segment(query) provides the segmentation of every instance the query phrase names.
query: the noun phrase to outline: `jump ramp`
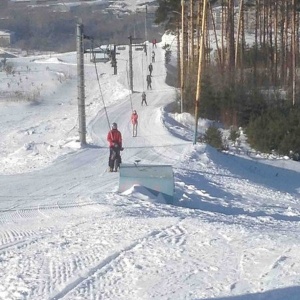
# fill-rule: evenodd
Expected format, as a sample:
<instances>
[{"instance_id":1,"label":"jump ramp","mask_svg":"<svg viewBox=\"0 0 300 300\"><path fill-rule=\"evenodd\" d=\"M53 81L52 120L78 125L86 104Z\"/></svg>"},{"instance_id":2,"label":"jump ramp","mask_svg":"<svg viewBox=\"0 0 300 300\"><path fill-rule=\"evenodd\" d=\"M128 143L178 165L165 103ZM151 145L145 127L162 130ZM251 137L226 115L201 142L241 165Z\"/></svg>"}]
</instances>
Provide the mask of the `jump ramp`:
<instances>
[{"instance_id":1,"label":"jump ramp","mask_svg":"<svg viewBox=\"0 0 300 300\"><path fill-rule=\"evenodd\" d=\"M119 181L119 192L123 192L129 189L134 185L139 185L144 187L148 190L155 196L162 196L165 200L167 204L173 204L174 192L174 177L173 170L171 165L153 165L134 163L136 164L125 164L121 163L119 173L120 174Z\"/></svg>"}]
</instances>

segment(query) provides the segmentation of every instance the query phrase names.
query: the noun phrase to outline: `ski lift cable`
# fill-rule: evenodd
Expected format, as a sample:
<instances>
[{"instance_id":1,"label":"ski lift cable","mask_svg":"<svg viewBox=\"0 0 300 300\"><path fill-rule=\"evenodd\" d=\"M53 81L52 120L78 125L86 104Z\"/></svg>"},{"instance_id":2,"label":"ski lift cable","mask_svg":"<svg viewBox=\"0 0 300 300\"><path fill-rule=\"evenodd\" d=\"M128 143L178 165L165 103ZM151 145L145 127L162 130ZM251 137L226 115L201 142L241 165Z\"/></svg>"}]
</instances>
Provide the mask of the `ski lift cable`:
<instances>
[{"instance_id":1,"label":"ski lift cable","mask_svg":"<svg viewBox=\"0 0 300 300\"><path fill-rule=\"evenodd\" d=\"M127 81L129 87L130 83L128 68L128 61L126 61L126 67ZM129 98L131 109L132 112L133 110L133 104L132 100L131 93L129 94Z\"/></svg>"},{"instance_id":2,"label":"ski lift cable","mask_svg":"<svg viewBox=\"0 0 300 300\"><path fill-rule=\"evenodd\" d=\"M128 69L128 60L126 60L126 66L127 80L128 86L130 85L130 81ZM142 78L144 78L144 61L143 59L144 55L139 56L142 58ZM131 109L132 112L133 110L133 103L131 95L131 93L129 94L129 98ZM143 90L145 90L145 84L143 80Z\"/></svg>"},{"instance_id":3,"label":"ski lift cable","mask_svg":"<svg viewBox=\"0 0 300 300\"><path fill-rule=\"evenodd\" d=\"M145 79L144 74L145 76L144 71L144 55L141 56L142 60L142 75L143 81L142 79L143 85L143 92L145 90L145 86L144 77ZM147 57L146 58L147 60Z\"/></svg>"},{"instance_id":4,"label":"ski lift cable","mask_svg":"<svg viewBox=\"0 0 300 300\"><path fill-rule=\"evenodd\" d=\"M99 74L97 69L96 60L96 56L93 48L93 44L92 46L92 52L93 60L95 68L96 75L99 89L100 93L101 100L102 100L105 113L107 121L107 123L110 130L110 123L107 110L106 105L104 99L102 90L99 78Z\"/></svg>"}]
</instances>

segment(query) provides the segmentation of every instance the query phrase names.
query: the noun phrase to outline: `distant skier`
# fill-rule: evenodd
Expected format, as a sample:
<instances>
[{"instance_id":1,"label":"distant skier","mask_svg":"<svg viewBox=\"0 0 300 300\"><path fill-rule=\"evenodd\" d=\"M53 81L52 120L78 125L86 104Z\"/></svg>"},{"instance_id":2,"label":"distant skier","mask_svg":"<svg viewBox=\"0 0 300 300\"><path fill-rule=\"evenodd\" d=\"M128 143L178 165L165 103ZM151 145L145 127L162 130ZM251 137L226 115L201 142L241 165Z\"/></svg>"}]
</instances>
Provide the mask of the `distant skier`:
<instances>
[{"instance_id":1,"label":"distant skier","mask_svg":"<svg viewBox=\"0 0 300 300\"><path fill-rule=\"evenodd\" d=\"M155 39L152 40L153 48L155 47L156 49L157 47L156 43L157 45L157 40Z\"/></svg>"},{"instance_id":2,"label":"distant skier","mask_svg":"<svg viewBox=\"0 0 300 300\"><path fill-rule=\"evenodd\" d=\"M150 74L150 76L152 76L153 66L151 62L148 67Z\"/></svg>"},{"instance_id":3,"label":"distant skier","mask_svg":"<svg viewBox=\"0 0 300 300\"><path fill-rule=\"evenodd\" d=\"M137 110L133 110L133 112L131 116L131 120L133 127L133 137L136 137L137 135L138 118L138 115L136 111Z\"/></svg>"},{"instance_id":4,"label":"distant skier","mask_svg":"<svg viewBox=\"0 0 300 300\"><path fill-rule=\"evenodd\" d=\"M107 138L107 140L109 144L110 153L109 154L109 170L110 172L117 171L117 167L118 168L121 161L120 151L124 150L123 149L122 144L122 137L121 132L117 129L117 125L116 123L112 123L111 129L108 133ZM119 161L118 162L117 165L115 165L115 160Z\"/></svg>"},{"instance_id":5,"label":"distant skier","mask_svg":"<svg viewBox=\"0 0 300 300\"><path fill-rule=\"evenodd\" d=\"M148 74L146 78L147 84L147 89L152 89L152 82L151 75Z\"/></svg>"},{"instance_id":6,"label":"distant skier","mask_svg":"<svg viewBox=\"0 0 300 300\"><path fill-rule=\"evenodd\" d=\"M143 107L144 102L147 107L146 94L144 91L142 94L142 100L141 104Z\"/></svg>"},{"instance_id":7,"label":"distant skier","mask_svg":"<svg viewBox=\"0 0 300 300\"><path fill-rule=\"evenodd\" d=\"M152 51L152 61L154 64L155 60L155 53L156 52Z\"/></svg>"}]
</instances>

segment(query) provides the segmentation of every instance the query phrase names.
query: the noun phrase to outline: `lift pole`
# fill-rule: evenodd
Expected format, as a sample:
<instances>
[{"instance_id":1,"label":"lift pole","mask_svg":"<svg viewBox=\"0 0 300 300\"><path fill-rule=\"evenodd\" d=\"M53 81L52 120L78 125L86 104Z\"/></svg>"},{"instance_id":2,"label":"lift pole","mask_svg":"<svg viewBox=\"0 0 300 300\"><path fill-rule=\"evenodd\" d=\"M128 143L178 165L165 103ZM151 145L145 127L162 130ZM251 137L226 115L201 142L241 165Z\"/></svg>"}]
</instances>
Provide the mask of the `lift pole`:
<instances>
[{"instance_id":1,"label":"lift pole","mask_svg":"<svg viewBox=\"0 0 300 300\"><path fill-rule=\"evenodd\" d=\"M81 147L82 146L86 145L86 125L85 102L85 97L84 74L84 61L83 32L83 24L77 24L76 36L77 40L77 72L78 80L77 84L78 90L78 109L79 129L79 133Z\"/></svg>"},{"instance_id":2,"label":"lift pole","mask_svg":"<svg viewBox=\"0 0 300 300\"><path fill-rule=\"evenodd\" d=\"M147 26L147 9L148 11L147 6L146 4L145 11L145 39L144 50L146 57L147 55L147 51L148 41Z\"/></svg>"},{"instance_id":3,"label":"lift pole","mask_svg":"<svg viewBox=\"0 0 300 300\"><path fill-rule=\"evenodd\" d=\"M132 63L133 65L132 54L133 56L132 51L132 41L133 39L131 35L129 37L129 72L130 88L131 92L133 93L133 67Z\"/></svg>"}]
</instances>

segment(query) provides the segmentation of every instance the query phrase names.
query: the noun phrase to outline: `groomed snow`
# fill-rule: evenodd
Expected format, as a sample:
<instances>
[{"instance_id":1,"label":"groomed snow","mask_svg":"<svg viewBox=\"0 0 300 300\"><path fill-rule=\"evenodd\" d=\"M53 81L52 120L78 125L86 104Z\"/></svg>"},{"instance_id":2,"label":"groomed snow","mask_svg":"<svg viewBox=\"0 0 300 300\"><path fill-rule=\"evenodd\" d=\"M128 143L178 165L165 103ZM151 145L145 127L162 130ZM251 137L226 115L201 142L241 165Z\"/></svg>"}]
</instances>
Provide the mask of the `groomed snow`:
<instances>
[{"instance_id":1,"label":"groomed snow","mask_svg":"<svg viewBox=\"0 0 300 300\"><path fill-rule=\"evenodd\" d=\"M163 45L170 42L170 35L165 37L155 50L157 59L154 64L152 90L146 91L148 106L141 106L141 92L146 89L146 75L150 57L146 57L142 51L133 51L134 94L130 94L128 80L128 46L118 54L118 75L114 75L110 63L97 63L100 85L97 80L94 64L85 56L86 108L88 146L81 149L78 137L77 77L76 53L44 55L34 57L9 59L16 71L14 75L0 74L0 300L52 300L56 299L81 300L104 299L123 300L181 300L185 299L238 300L300 300L299 204L300 188L299 163L283 158L257 156L253 157L246 156L246 148L231 147L228 153L219 152L203 143L192 145L194 121L189 114L175 114L170 111L175 97L175 89L165 84L166 74ZM109 128L107 117L111 123L117 122L124 139L123 163L132 163L137 159L146 164L169 164L173 166L175 185L174 205L165 204L141 186L134 186L124 193L118 193L118 173L107 173L108 151L106 137ZM138 136L133 139L130 121L131 109L136 109L139 115ZM204 132L208 122L199 119L199 133Z\"/></svg>"}]
</instances>

